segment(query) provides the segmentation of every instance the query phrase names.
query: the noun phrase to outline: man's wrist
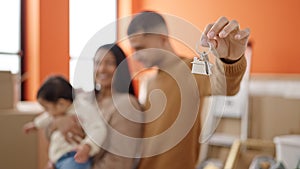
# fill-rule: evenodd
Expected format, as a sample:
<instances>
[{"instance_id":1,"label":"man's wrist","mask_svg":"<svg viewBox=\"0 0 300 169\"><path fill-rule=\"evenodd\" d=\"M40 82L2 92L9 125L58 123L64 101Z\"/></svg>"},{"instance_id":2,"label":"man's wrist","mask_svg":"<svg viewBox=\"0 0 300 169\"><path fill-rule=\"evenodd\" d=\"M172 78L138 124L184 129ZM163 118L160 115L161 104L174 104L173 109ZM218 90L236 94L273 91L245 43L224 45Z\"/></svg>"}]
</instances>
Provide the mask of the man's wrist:
<instances>
[{"instance_id":1,"label":"man's wrist","mask_svg":"<svg viewBox=\"0 0 300 169\"><path fill-rule=\"evenodd\" d=\"M225 58L220 58L220 60L224 63L229 64L233 64L237 62L242 58L240 57L239 59L235 60L233 60Z\"/></svg>"}]
</instances>

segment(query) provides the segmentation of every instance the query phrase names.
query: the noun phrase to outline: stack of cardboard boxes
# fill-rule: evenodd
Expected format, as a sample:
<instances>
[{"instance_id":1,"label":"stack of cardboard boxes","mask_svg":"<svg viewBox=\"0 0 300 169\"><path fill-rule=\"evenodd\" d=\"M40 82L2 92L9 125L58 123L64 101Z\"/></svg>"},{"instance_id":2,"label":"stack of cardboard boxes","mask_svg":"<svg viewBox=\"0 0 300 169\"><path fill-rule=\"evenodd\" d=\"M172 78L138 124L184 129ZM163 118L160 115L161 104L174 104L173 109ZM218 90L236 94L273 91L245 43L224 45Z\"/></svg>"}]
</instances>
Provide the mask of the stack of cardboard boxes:
<instances>
[{"instance_id":1,"label":"stack of cardboard boxes","mask_svg":"<svg viewBox=\"0 0 300 169\"><path fill-rule=\"evenodd\" d=\"M14 107L14 91L13 76L10 71L0 71L0 105L0 109L13 109Z\"/></svg>"},{"instance_id":2,"label":"stack of cardboard boxes","mask_svg":"<svg viewBox=\"0 0 300 169\"><path fill-rule=\"evenodd\" d=\"M18 98L17 99L16 88L14 78L15 75L12 74L8 71L0 71L0 125L1 123L0 131L1 135L0 148L0 168L15 169L25 168L30 169L37 169L39 165L39 150L40 152L38 134L25 135L22 130L23 125L27 122L31 120L38 114L43 111L40 105L35 102L17 102Z\"/></svg>"}]
</instances>

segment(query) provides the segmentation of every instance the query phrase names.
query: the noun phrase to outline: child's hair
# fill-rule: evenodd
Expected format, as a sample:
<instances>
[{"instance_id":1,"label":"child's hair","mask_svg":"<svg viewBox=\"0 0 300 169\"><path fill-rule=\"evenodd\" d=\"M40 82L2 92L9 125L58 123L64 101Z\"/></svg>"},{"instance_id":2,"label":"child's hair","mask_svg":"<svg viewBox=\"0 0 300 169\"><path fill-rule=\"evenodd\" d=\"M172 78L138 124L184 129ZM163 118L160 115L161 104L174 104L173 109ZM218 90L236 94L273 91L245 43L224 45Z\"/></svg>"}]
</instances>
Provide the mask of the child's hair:
<instances>
[{"instance_id":1,"label":"child's hair","mask_svg":"<svg viewBox=\"0 0 300 169\"><path fill-rule=\"evenodd\" d=\"M37 99L43 99L47 101L55 103L56 102L61 98L68 100L72 102L73 102L73 88L69 82L63 77L58 75L54 75L56 76L50 76L42 85L39 89L37 93Z\"/></svg>"}]
</instances>

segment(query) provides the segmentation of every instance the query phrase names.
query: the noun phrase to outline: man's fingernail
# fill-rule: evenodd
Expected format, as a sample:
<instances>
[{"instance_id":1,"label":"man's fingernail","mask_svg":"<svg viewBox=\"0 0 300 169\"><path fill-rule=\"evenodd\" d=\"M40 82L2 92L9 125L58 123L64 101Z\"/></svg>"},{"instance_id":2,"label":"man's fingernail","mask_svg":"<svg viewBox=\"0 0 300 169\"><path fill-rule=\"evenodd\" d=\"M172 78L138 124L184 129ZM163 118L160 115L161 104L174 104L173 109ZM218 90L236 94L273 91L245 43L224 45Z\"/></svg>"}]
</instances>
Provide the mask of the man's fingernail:
<instances>
[{"instance_id":1,"label":"man's fingernail","mask_svg":"<svg viewBox=\"0 0 300 169\"><path fill-rule=\"evenodd\" d=\"M236 36L235 34L235 39L240 39L241 37L241 35L237 34Z\"/></svg>"},{"instance_id":2,"label":"man's fingernail","mask_svg":"<svg viewBox=\"0 0 300 169\"><path fill-rule=\"evenodd\" d=\"M212 30L211 32L209 32L207 36L210 38L212 38L216 35L215 34Z\"/></svg>"},{"instance_id":3,"label":"man's fingernail","mask_svg":"<svg viewBox=\"0 0 300 169\"><path fill-rule=\"evenodd\" d=\"M205 39L201 40L201 42L200 42L202 46L208 46L207 40L203 40Z\"/></svg>"},{"instance_id":4,"label":"man's fingernail","mask_svg":"<svg viewBox=\"0 0 300 169\"><path fill-rule=\"evenodd\" d=\"M223 38L226 36L226 33L223 29L219 34L220 37Z\"/></svg>"}]
</instances>

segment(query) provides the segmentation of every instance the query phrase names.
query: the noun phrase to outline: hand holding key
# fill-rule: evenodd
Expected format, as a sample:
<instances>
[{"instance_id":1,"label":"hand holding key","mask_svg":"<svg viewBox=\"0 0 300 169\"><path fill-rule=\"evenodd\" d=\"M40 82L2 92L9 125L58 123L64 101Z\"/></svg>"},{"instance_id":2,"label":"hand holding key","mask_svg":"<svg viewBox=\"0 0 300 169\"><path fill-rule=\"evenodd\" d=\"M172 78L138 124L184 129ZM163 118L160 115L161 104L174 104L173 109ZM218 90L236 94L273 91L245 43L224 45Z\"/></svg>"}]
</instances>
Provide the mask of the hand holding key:
<instances>
[{"instance_id":1,"label":"hand holding key","mask_svg":"<svg viewBox=\"0 0 300 169\"><path fill-rule=\"evenodd\" d=\"M213 49L212 51L215 55L217 57L232 61L234 61L239 60L242 55L244 54L250 33L250 30L247 28L243 30L240 30L239 25L239 24L236 20L232 20L230 21L225 17L220 17L216 22L208 25L205 29L203 34L201 38L201 45L204 47L209 47L209 44L211 44Z\"/></svg>"}]
</instances>

